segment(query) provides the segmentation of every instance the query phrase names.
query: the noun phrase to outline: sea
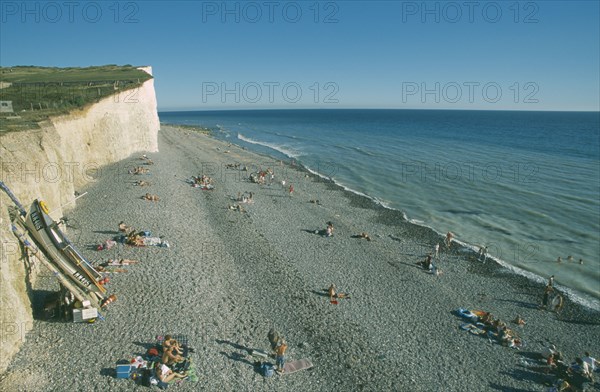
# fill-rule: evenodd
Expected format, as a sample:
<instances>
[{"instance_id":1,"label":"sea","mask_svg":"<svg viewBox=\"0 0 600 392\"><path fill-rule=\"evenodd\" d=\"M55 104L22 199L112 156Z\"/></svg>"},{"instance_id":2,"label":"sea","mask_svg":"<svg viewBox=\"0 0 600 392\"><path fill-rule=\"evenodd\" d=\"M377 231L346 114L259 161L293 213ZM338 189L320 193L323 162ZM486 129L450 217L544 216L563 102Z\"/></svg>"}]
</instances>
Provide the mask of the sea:
<instances>
[{"instance_id":1,"label":"sea","mask_svg":"<svg viewBox=\"0 0 600 392\"><path fill-rule=\"evenodd\" d=\"M443 235L450 230L459 242L476 250L481 246L487 247L489 256L513 272L541 282L555 274L555 283L574 300L595 309L600 309L600 114L596 112L563 112L347 109L298 109L294 110L240 110L161 112L159 116L162 123L202 126L211 129L213 136L279 160L293 161L318 175L331 179L349 191L367 196L387 208L402 211L410 222L430 227Z\"/></svg>"}]
</instances>

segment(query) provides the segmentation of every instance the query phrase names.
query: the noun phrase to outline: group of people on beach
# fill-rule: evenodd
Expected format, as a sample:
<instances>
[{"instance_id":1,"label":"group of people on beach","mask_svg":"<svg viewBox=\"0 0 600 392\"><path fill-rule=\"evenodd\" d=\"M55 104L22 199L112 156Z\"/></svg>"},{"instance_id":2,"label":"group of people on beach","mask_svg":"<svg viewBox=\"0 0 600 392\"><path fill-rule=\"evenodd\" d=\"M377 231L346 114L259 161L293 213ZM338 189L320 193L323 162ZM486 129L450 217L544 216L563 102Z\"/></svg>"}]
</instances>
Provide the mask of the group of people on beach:
<instances>
[{"instance_id":1,"label":"group of people on beach","mask_svg":"<svg viewBox=\"0 0 600 392\"><path fill-rule=\"evenodd\" d=\"M144 174L149 174L150 170L147 168L142 166L138 166L129 170L129 174L139 175ZM160 200L159 196L155 194L145 193L147 194L141 196L141 199L156 202ZM138 180L133 182L134 185L142 187L149 186L152 184L148 181L142 180ZM143 165L153 165L154 163L148 156L144 154L139 159L145 161Z\"/></svg>"},{"instance_id":2,"label":"group of people on beach","mask_svg":"<svg viewBox=\"0 0 600 392\"><path fill-rule=\"evenodd\" d=\"M414 263L421 267L425 270L436 276L439 276L443 274L443 272L438 266L436 262L440 260L440 243L436 243L434 246L433 251L428 253L425 259ZM447 249L450 249L454 236L453 232L448 232L444 240L444 245L445 243Z\"/></svg>"},{"instance_id":3,"label":"group of people on beach","mask_svg":"<svg viewBox=\"0 0 600 392\"><path fill-rule=\"evenodd\" d=\"M260 170L256 172L251 173L248 178L250 182L259 184L260 185L267 185L269 186L275 183L275 174L273 169L269 167L265 170ZM287 184L285 179L280 182L282 188L286 190L291 198L295 190L293 184ZM243 169L247 170L246 165Z\"/></svg>"},{"instance_id":4,"label":"group of people on beach","mask_svg":"<svg viewBox=\"0 0 600 392\"><path fill-rule=\"evenodd\" d=\"M195 177L192 177L194 184L200 187L209 187L214 186L214 182L213 178L203 174Z\"/></svg>"},{"instance_id":5,"label":"group of people on beach","mask_svg":"<svg viewBox=\"0 0 600 392\"><path fill-rule=\"evenodd\" d=\"M257 172L251 173L249 177L249 180L254 183L259 183L257 184L263 185L267 184L267 177L268 179L268 185L272 184L274 180L274 173L273 169L269 168L266 169L268 170L260 170Z\"/></svg>"},{"instance_id":6,"label":"group of people on beach","mask_svg":"<svg viewBox=\"0 0 600 392\"><path fill-rule=\"evenodd\" d=\"M129 169L129 174L146 174L150 173L150 170L142 166L137 166L130 170ZM154 162L145 154L140 157L140 160L144 161L144 165L154 165Z\"/></svg>"},{"instance_id":7,"label":"group of people on beach","mask_svg":"<svg viewBox=\"0 0 600 392\"><path fill-rule=\"evenodd\" d=\"M155 362L154 371L156 376L162 383L167 383L175 379L182 379L187 377L187 368L189 368L189 364L185 363L190 360L187 358L189 350L187 346L181 344L170 335L165 335L162 345L162 353L161 360Z\"/></svg>"},{"instance_id":8,"label":"group of people on beach","mask_svg":"<svg viewBox=\"0 0 600 392\"><path fill-rule=\"evenodd\" d=\"M508 325L500 319L495 317L489 312L485 312L480 318L480 322L484 324L488 338L494 339L503 346L514 348L520 348L523 344L522 340L518 336L515 331L508 327ZM518 325L522 326L527 323L518 315L514 321Z\"/></svg>"},{"instance_id":9,"label":"group of people on beach","mask_svg":"<svg viewBox=\"0 0 600 392\"><path fill-rule=\"evenodd\" d=\"M134 168L130 170L129 169L129 174L139 175L143 174L147 174L150 172L148 168L145 168L141 166L138 166Z\"/></svg>"},{"instance_id":10,"label":"group of people on beach","mask_svg":"<svg viewBox=\"0 0 600 392\"><path fill-rule=\"evenodd\" d=\"M139 231L121 221L118 226L119 232L122 233L115 237L115 244L118 240L118 242L137 247L152 246L170 247L169 243L160 237L152 237L150 231L145 231L143 230Z\"/></svg>"},{"instance_id":11,"label":"group of people on beach","mask_svg":"<svg viewBox=\"0 0 600 392\"><path fill-rule=\"evenodd\" d=\"M586 351L583 357L577 357L572 363L568 364L565 360L564 354L557 350L555 345L551 344L543 349L540 354L544 362L544 366L530 366L530 369L539 371L546 374L551 374L556 377L555 390L561 392L583 390L585 383L595 383L594 373L600 370L600 363Z\"/></svg>"}]
</instances>

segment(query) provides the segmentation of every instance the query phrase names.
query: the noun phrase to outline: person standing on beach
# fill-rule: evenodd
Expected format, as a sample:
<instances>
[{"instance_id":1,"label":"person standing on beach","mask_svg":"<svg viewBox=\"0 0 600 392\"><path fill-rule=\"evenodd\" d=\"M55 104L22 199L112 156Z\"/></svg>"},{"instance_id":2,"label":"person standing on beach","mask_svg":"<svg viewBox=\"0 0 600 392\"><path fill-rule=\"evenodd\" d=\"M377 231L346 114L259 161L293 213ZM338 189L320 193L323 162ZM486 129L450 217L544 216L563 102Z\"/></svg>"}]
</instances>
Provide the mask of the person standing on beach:
<instances>
[{"instance_id":1,"label":"person standing on beach","mask_svg":"<svg viewBox=\"0 0 600 392\"><path fill-rule=\"evenodd\" d=\"M556 313L558 314L562 309L564 305L564 301L563 296L559 293L557 293L552 300L553 309L552 310Z\"/></svg>"},{"instance_id":2,"label":"person standing on beach","mask_svg":"<svg viewBox=\"0 0 600 392\"><path fill-rule=\"evenodd\" d=\"M286 351L288 347L284 338L285 337L281 337L275 351L276 353L276 371L280 374L284 373L285 355Z\"/></svg>"},{"instance_id":3,"label":"person standing on beach","mask_svg":"<svg viewBox=\"0 0 600 392\"><path fill-rule=\"evenodd\" d=\"M554 277L554 275L552 275L549 279L547 286L548 287L553 287Z\"/></svg>"},{"instance_id":4,"label":"person standing on beach","mask_svg":"<svg viewBox=\"0 0 600 392\"><path fill-rule=\"evenodd\" d=\"M290 184L289 189L289 195L291 196L293 194L294 190L294 188L292 184Z\"/></svg>"},{"instance_id":5,"label":"person standing on beach","mask_svg":"<svg viewBox=\"0 0 600 392\"><path fill-rule=\"evenodd\" d=\"M332 283L328 289L328 293L330 298L330 302L332 302L335 300L336 296L336 285Z\"/></svg>"},{"instance_id":6,"label":"person standing on beach","mask_svg":"<svg viewBox=\"0 0 600 392\"><path fill-rule=\"evenodd\" d=\"M593 374L596 370L600 365L600 361L599 363L595 358L591 357L591 354L588 352L586 352L584 353L585 357L581 359L587 363Z\"/></svg>"},{"instance_id":7,"label":"person standing on beach","mask_svg":"<svg viewBox=\"0 0 600 392\"><path fill-rule=\"evenodd\" d=\"M440 246L439 243L436 243L434 249L434 255L437 260L439 257L439 250Z\"/></svg>"},{"instance_id":8,"label":"person standing on beach","mask_svg":"<svg viewBox=\"0 0 600 392\"><path fill-rule=\"evenodd\" d=\"M454 235L453 233L449 231L446 235L446 246L449 248L451 245Z\"/></svg>"},{"instance_id":9,"label":"person standing on beach","mask_svg":"<svg viewBox=\"0 0 600 392\"><path fill-rule=\"evenodd\" d=\"M326 237L330 237L333 236L334 227L332 222L330 220L328 223L327 221L326 233Z\"/></svg>"},{"instance_id":10,"label":"person standing on beach","mask_svg":"<svg viewBox=\"0 0 600 392\"><path fill-rule=\"evenodd\" d=\"M269 185L273 184L274 180L274 173L273 169L269 168L268 168L267 172L269 173L270 177Z\"/></svg>"},{"instance_id":11,"label":"person standing on beach","mask_svg":"<svg viewBox=\"0 0 600 392\"><path fill-rule=\"evenodd\" d=\"M546 309L548 305L549 301L549 297L550 295L553 291L553 289L551 285L547 285L545 289L543 295L541 309Z\"/></svg>"}]
</instances>

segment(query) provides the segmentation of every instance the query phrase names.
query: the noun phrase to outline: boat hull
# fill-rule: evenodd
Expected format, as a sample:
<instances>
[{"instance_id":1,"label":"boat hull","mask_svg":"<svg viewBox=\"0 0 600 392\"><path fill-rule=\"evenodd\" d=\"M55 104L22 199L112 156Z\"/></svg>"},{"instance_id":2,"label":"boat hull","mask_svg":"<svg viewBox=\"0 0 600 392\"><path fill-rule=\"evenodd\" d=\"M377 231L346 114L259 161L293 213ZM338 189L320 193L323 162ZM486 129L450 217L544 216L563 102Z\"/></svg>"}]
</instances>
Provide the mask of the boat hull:
<instances>
[{"instance_id":1,"label":"boat hull","mask_svg":"<svg viewBox=\"0 0 600 392\"><path fill-rule=\"evenodd\" d=\"M70 277L70 280L86 293L93 297L96 297L94 302L107 298L106 290L99 282L103 279L102 275L93 268L81 254L77 251L69 240L59 228L57 223L47 214L43 205L40 201L35 200L32 204L29 212L23 222L31 237L38 247L48 259L52 263L64 274Z\"/></svg>"}]
</instances>

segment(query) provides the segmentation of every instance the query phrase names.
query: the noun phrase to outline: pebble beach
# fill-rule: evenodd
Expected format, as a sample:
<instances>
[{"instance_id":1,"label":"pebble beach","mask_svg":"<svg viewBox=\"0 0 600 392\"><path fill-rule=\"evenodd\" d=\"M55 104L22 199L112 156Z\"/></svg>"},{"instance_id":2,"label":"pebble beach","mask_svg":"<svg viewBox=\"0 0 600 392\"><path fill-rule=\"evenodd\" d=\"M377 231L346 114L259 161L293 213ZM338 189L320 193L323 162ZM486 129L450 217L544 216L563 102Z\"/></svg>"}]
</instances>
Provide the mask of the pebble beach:
<instances>
[{"instance_id":1,"label":"pebble beach","mask_svg":"<svg viewBox=\"0 0 600 392\"><path fill-rule=\"evenodd\" d=\"M116 391L149 390L114 376L115 362L141 355L158 334L185 334L196 351L190 355L200 381L185 381L173 389L183 391L443 391L546 391L553 378L534 370L541 349L553 343L570 362L587 351L600 358L600 313L571 301L567 296L561 316L538 309L545 284L515 274L490 260L482 263L472 251L456 242L446 248L443 237L431 229L406 222L401 212L390 210L293 165L215 139L193 130L163 124L159 133L159 153L150 154L149 174L131 175L129 170L142 164L141 153L98 171L94 180L78 193L88 192L69 213L67 234L92 264L118 258L140 260L123 272L110 274L109 291L119 298L103 314L106 320L85 324L45 321L37 317L22 346L0 382L0 391ZM269 350L267 334L272 327L284 335L289 346L288 360L309 359L315 366L308 370L266 378L256 371L251 349ZM526 343L520 350L509 348L458 328L464 321L453 312L458 308L485 310L505 321ZM135 248L120 244L109 250L97 251L97 245L118 234L117 226L120 221L163 238L171 246ZM45 295L58 289L58 282L39 264L40 275L31 291L34 304L39 310ZM432 252L436 243L442 244L437 265L443 274L435 276L416 265ZM262 185L248 181L250 171L274 169L274 182ZM214 190L195 189L185 180L204 174L214 178ZM326 290L332 283L351 296L331 305ZM239 204L237 194L253 192L252 204ZM331 238L320 234L330 220L336 228ZM141 199L146 192L159 196L158 202ZM527 322L523 327L511 322L519 315ZM139 179L152 184L143 188L133 184ZM586 390L600 390L600 384L589 384ZM366 231L373 240L357 238Z\"/></svg>"}]
</instances>

